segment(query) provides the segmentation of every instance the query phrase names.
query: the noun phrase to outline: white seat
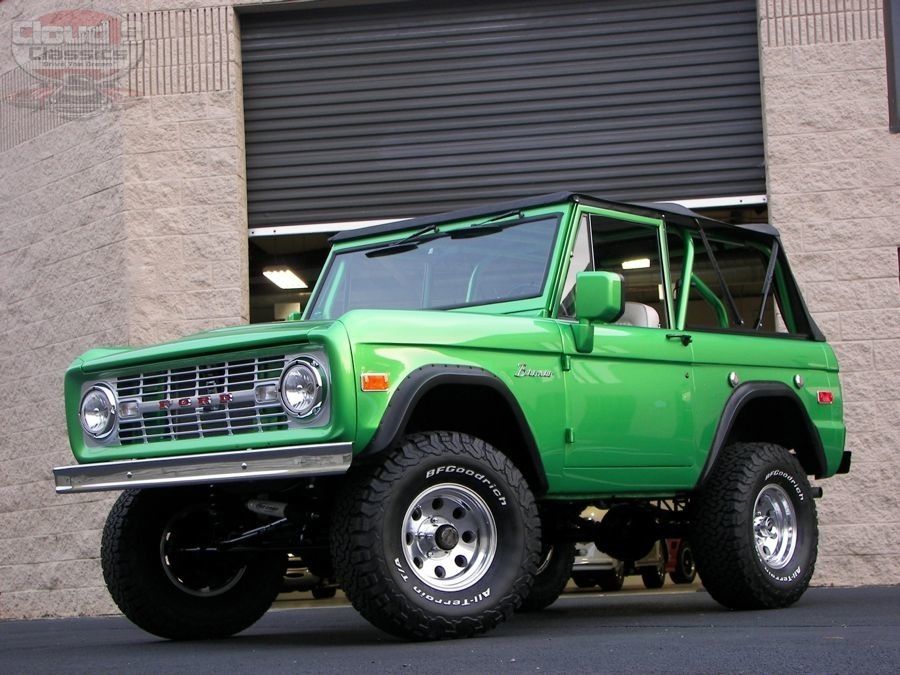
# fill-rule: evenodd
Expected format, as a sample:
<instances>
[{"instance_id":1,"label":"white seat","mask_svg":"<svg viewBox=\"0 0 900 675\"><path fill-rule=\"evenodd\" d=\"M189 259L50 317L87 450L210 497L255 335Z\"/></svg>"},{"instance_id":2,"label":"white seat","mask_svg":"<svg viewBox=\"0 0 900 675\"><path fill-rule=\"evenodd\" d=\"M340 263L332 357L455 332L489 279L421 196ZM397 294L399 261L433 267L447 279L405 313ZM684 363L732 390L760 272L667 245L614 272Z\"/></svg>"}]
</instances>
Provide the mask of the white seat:
<instances>
[{"instance_id":1,"label":"white seat","mask_svg":"<svg viewBox=\"0 0 900 675\"><path fill-rule=\"evenodd\" d=\"M652 307L642 303L630 302L626 302L624 311L622 315L614 324L641 327L648 327L659 328L660 324L659 315L657 311Z\"/></svg>"}]
</instances>

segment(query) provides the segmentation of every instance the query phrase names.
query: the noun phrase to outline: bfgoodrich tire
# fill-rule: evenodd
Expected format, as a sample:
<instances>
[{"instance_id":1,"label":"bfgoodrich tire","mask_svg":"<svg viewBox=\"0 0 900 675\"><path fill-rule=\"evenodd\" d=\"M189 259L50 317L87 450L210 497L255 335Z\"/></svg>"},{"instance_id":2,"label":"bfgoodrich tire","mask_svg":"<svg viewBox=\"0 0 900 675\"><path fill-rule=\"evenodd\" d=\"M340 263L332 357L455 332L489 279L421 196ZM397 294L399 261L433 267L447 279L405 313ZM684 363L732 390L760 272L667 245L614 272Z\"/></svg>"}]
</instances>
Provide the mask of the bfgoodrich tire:
<instances>
[{"instance_id":1,"label":"bfgoodrich tire","mask_svg":"<svg viewBox=\"0 0 900 675\"><path fill-rule=\"evenodd\" d=\"M182 490L152 489L125 491L116 501L107 519L102 536L101 561L105 582L114 601L127 618L141 628L157 636L178 640L191 640L227 637L252 625L268 610L281 588L287 557L278 553L237 554L199 553L198 549L211 548L209 520L210 510L203 494Z\"/></svg>"},{"instance_id":2,"label":"bfgoodrich tire","mask_svg":"<svg viewBox=\"0 0 900 675\"><path fill-rule=\"evenodd\" d=\"M733 609L758 609L786 607L799 599L809 585L817 555L818 534L816 509L807 478L796 457L778 445L759 443L739 443L727 447L719 458L705 486L692 505L693 529L691 539L698 571L707 590L720 604Z\"/></svg>"},{"instance_id":3,"label":"bfgoodrich tire","mask_svg":"<svg viewBox=\"0 0 900 675\"><path fill-rule=\"evenodd\" d=\"M540 523L534 500L525 479L512 462L492 446L470 436L446 431L412 435L374 466L354 470L336 504L331 533L332 554L338 581L355 608L371 623L389 633L409 639L437 639L465 637L491 629L511 615L529 593L538 562Z\"/></svg>"}]
</instances>

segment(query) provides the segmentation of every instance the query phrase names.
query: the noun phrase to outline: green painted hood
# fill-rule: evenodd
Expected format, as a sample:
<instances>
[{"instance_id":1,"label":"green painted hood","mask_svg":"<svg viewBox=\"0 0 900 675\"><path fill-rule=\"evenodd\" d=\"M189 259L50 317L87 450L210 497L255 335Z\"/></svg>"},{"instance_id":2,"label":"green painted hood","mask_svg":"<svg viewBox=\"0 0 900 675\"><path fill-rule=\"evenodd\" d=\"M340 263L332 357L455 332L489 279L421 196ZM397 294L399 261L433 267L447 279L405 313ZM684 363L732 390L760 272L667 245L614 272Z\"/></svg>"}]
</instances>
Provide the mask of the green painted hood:
<instances>
[{"instance_id":1,"label":"green painted hood","mask_svg":"<svg viewBox=\"0 0 900 675\"><path fill-rule=\"evenodd\" d=\"M286 345L303 344L309 342L311 333L324 331L333 325L333 321L289 321L272 323L248 325L216 329L195 334L170 342L147 347L96 349L83 354L73 365L78 366L86 373L106 371L143 364L176 360L209 354L238 352L243 350Z\"/></svg>"}]
</instances>

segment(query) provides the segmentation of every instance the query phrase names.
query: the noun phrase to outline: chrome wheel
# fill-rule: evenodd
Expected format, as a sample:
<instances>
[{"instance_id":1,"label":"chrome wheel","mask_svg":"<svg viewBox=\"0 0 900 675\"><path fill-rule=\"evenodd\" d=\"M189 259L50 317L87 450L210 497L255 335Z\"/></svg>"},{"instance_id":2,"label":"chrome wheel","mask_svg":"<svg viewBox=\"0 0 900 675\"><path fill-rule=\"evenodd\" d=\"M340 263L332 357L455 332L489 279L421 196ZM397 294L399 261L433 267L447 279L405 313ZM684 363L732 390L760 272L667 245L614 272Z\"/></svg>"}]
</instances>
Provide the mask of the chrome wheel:
<instances>
[{"instance_id":1,"label":"chrome wheel","mask_svg":"<svg viewBox=\"0 0 900 675\"><path fill-rule=\"evenodd\" d=\"M775 484L768 484L758 493L754 507L753 527L756 549L759 557L770 569L781 569L788 565L794 554L797 543L797 517L788 493L780 486Z\"/></svg>"},{"instance_id":2,"label":"chrome wheel","mask_svg":"<svg viewBox=\"0 0 900 675\"><path fill-rule=\"evenodd\" d=\"M494 517L484 500L472 490L458 484L439 484L426 489L413 500L403 520L403 551L407 564L421 581L438 590L453 591L464 589L477 582L489 569L495 557L497 542L497 529Z\"/></svg>"}]
</instances>

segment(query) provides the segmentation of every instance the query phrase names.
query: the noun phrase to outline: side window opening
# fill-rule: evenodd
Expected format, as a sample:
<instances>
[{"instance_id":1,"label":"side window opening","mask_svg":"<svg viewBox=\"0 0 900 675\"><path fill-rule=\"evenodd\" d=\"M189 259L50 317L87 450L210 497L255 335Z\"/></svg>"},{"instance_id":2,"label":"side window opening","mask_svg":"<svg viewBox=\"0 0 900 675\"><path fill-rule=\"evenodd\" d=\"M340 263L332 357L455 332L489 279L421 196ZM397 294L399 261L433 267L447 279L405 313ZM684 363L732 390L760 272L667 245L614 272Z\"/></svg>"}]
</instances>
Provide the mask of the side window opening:
<instances>
[{"instance_id":1,"label":"side window opening","mask_svg":"<svg viewBox=\"0 0 900 675\"><path fill-rule=\"evenodd\" d=\"M682 294L687 287L685 330L706 328L771 333L796 333L789 307L784 306L785 286L783 276L777 262L780 247L774 242L771 249L754 242L742 242L707 236L709 251L698 233L668 235L672 276L676 294ZM691 244L693 248L693 263L690 279L685 281L683 277L685 250Z\"/></svg>"},{"instance_id":2,"label":"side window opening","mask_svg":"<svg viewBox=\"0 0 900 675\"><path fill-rule=\"evenodd\" d=\"M566 279L564 283L559 313L560 318L573 317L575 312L575 282L577 273L584 271L606 271L618 273L624 277L625 311L616 324L644 327L665 327L669 325L663 282L663 268L657 228L599 215L591 214L581 218Z\"/></svg>"},{"instance_id":3,"label":"side window opening","mask_svg":"<svg viewBox=\"0 0 900 675\"><path fill-rule=\"evenodd\" d=\"M647 327L666 327L670 324L665 299L662 259L658 229L650 226L643 226L598 215L590 215L595 270L614 272L622 275L625 280L625 311L617 324Z\"/></svg>"}]
</instances>

